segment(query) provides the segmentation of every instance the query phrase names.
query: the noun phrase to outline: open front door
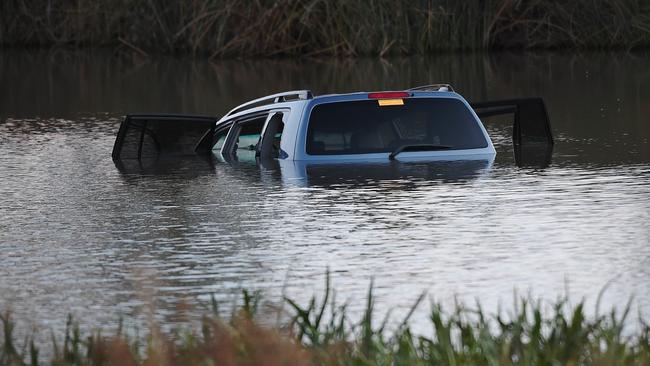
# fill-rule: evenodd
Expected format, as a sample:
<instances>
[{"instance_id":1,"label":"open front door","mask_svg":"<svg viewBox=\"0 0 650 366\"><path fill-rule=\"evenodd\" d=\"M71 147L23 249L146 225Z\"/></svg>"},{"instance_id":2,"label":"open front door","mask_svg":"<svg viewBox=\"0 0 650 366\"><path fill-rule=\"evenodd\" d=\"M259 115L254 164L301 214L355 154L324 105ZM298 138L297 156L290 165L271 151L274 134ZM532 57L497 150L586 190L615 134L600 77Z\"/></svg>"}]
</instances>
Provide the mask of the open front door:
<instances>
[{"instance_id":1,"label":"open front door","mask_svg":"<svg viewBox=\"0 0 650 366\"><path fill-rule=\"evenodd\" d=\"M149 159L164 156L177 156L201 154L207 154L211 152L216 121L215 117L181 115L153 115L127 115L121 125L113 148L112 157L114 161L125 159Z\"/></svg>"},{"instance_id":2,"label":"open front door","mask_svg":"<svg viewBox=\"0 0 650 366\"><path fill-rule=\"evenodd\" d=\"M545 168L550 164L554 141L547 111L542 98L523 98L517 99L471 103L472 108L481 119L488 117L507 114L513 114L513 140L515 160L516 164L521 167L534 167Z\"/></svg>"}]
</instances>

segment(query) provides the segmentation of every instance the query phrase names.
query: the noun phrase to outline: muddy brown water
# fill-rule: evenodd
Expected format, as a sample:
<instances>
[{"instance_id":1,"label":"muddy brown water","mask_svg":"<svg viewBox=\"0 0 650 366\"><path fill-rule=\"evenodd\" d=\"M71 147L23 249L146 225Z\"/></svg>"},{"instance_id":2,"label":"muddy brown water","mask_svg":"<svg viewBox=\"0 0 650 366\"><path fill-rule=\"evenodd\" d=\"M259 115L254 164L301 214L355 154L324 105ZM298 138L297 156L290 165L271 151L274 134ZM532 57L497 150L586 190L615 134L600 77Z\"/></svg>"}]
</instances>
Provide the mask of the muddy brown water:
<instances>
[{"instance_id":1,"label":"muddy brown water","mask_svg":"<svg viewBox=\"0 0 650 366\"><path fill-rule=\"evenodd\" d=\"M551 300L568 292L577 301L584 297L593 302L607 283L601 307L622 306L633 295L636 308L650 315L650 55L607 53L579 54L457 54L423 58L339 60L197 61L173 58L142 59L104 52L45 52L1 50L0 57L0 308L11 308L26 327L63 328L66 314L72 313L90 328L114 324L118 316L144 316L150 303L160 321L181 321L177 305L216 298L226 307L238 299L241 288L261 290L269 300L279 300L283 293L303 301L323 290L325 269L330 268L339 300L349 300L351 311L360 311L370 280L374 278L378 312L405 309L424 291L444 304L479 298L487 311L509 306L514 291ZM117 167L109 156L120 119L127 112L164 112L218 115L246 100L282 90L310 88L317 94L350 91L399 89L434 82L450 82L470 101L526 96L544 96L557 142L548 166L518 167L514 162L509 122L498 120L486 124L499 152L494 162L410 164L379 166L316 167L295 171L243 162L236 164L199 160L173 161L152 167ZM187 318L204 311L192 307ZM413 320L418 324L427 315L423 312Z\"/></svg>"}]
</instances>

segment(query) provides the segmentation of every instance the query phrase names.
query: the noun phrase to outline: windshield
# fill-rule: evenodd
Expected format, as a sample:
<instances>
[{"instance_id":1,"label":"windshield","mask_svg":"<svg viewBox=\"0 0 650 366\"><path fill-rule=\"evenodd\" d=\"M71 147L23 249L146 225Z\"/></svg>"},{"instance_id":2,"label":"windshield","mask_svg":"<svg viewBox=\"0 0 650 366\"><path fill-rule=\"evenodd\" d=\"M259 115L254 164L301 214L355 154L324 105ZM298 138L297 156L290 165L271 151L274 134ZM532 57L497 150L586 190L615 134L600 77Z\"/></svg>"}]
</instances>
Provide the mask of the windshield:
<instances>
[{"instance_id":1,"label":"windshield","mask_svg":"<svg viewBox=\"0 0 650 366\"><path fill-rule=\"evenodd\" d=\"M307 132L307 154L314 155L354 154L392 152L401 147L409 145L430 145L443 146L451 150L482 148L487 147L487 142L477 122L466 105L459 100L450 98L407 98L402 100L403 104L380 106L378 100L368 100L332 103L317 105L312 109Z\"/></svg>"}]
</instances>

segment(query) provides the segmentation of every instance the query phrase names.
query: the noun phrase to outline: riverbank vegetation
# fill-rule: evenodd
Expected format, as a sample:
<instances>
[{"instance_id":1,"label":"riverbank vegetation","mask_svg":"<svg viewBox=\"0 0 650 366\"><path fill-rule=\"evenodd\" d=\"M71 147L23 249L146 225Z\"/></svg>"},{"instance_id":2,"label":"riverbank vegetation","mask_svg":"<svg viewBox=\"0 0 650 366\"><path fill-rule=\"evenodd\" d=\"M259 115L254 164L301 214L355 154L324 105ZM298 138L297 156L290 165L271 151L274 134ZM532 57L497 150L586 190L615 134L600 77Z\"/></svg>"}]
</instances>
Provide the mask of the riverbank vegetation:
<instances>
[{"instance_id":1,"label":"riverbank vegetation","mask_svg":"<svg viewBox=\"0 0 650 366\"><path fill-rule=\"evenodd\" d=\"M375 0L369 1L347 0L326 1L318 0L205 0L183 1L143 0L5 0L0 3L0 44L7 46L24 46L113 47L142 54L161 53L176 53L208 56L213 58L247 56L340 56L428 54L453 50L517 49L637 49L650 47L650 3L646 0L583 0L561 1L519 0Z\"/></svg>"},{"instance_id":2,"label":"riverbank vegetation","mask_svg":"<svg viewBox=\"0 0 650 366\"><path fill-rule=\"evenodd\" d=\"M64 334L52 335L51 356L45 358L39 354L40 345L29 339L17 344L13 320L7 312L1 318L0 365L33 365L40 364L63 365L650 365L650 326L642 322L635 332L624 331L630 309L620 312L612 311L604 315L586 316L584 302L573 306L563 299L551 306L524 298L517 300L512 315L497 314L490 317L479 305L468 307L458 304L454 310L446 311L438 304L431 305L428 316L431 335L418 335L411 329L410 318L415 310L424 306L422 295L402 320L389 327L388 317L378 320L371 288L365 301L365 310L357 321L351 320L345 306L336 302L328 283L327 290L320 300L314 298L305 305L286 298L288 320L281 324L264 318L259 311L259 297L244 291L243 303L226 319L220 316L215 303L197 328L163 334L159 326L151 325L149 335L145 338L126 334L120 325L114 335L97 332L82 334L78 325L70 318Z\"/></svg>"}]
</instances>

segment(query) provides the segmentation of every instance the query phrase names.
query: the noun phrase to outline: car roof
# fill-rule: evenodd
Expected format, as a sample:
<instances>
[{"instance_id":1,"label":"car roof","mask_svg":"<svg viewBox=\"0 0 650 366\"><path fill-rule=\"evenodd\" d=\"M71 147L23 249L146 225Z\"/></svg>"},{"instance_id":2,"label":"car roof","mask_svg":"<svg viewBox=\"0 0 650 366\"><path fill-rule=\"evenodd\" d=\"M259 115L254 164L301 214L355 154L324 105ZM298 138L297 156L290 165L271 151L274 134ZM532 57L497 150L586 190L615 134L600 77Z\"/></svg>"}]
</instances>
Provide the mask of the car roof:
<instances>
[{"instance_id":1,"label":"car roof","mask_svg":"<svg viewBox=\"0 0 650 366\"><path fill-rule=\"evenodd\" d=\"M358 92L334 94L329 94L316 96L311 100L314 102L346 101L361 100L368 100L368 94L375 93L383 93L385 91L376 92L372 91L370 92ZM388 91L384 93L400 92L407 92L410 94L407 98L428 97L441 97L459 99L463 97L452 91L410 91Z\"/></svg>"},{"instance_id":2,"label":"car roof","mask_svg":"<svg viewBox=\"0 0 650 366\"><path fill-rule=\"evenodd\" d=\"M237 106L224 115L217 123L217 125L235 118L268 110L308 104L318 104L332 102L363 100L367 99L369 93L400 92L408 92L411 98L426 97L441 97L459 99L464 99L458 94L457 94L449 84L434 84L405 90L370 92L356 92L329 94L314 96L310 90L296 90L273 94L246 102Z\"/></svg>"}]
</instances>

